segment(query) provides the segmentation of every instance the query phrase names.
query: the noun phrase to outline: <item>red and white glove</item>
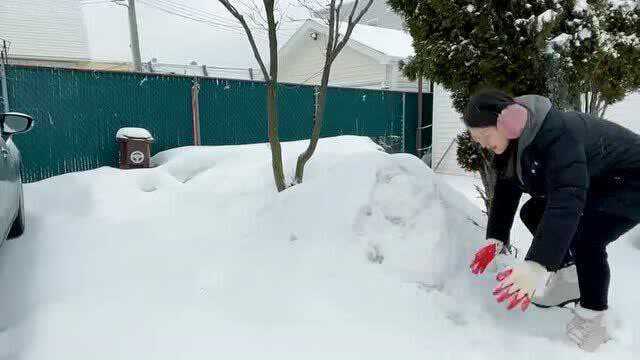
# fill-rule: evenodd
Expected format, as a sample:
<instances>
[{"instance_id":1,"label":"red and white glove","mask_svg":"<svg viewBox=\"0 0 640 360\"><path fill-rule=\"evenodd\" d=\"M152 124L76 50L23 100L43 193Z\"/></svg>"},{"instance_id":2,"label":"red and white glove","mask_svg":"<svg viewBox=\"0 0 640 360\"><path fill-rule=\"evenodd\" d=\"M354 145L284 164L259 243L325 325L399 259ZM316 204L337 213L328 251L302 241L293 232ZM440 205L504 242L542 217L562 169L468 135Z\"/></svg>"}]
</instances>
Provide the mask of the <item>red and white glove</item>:
<instances>
[{"instance_id":1,"label":"red and white glove","mask_svg":"<svg viewBox=\"0 0 640 360\"><path fill-rule=\"evenodd\" d=\"M493 261L497 254L501 253L504 247L503 242L495 239L487 239L487 244L481 248L477 251L473 260L470 266L472 273L477 275L483 273L489 264Z\"/></svg>"},{"instance_id":2,"label":"red and white glove","mask_svg":"<svg viewBox=\"0 0 640 360\"><path fill-rule=\"evenodd\" d=\"M519 306L524 312L530 304L532 297L537 293L541 295L543 293L551 273L538 263L531 261L524 261L498 274L496 278L499 282L498 286L494 289L493 294L499 303L507 300L507 310L511 310Z\"/></svg>"}]
</instances>

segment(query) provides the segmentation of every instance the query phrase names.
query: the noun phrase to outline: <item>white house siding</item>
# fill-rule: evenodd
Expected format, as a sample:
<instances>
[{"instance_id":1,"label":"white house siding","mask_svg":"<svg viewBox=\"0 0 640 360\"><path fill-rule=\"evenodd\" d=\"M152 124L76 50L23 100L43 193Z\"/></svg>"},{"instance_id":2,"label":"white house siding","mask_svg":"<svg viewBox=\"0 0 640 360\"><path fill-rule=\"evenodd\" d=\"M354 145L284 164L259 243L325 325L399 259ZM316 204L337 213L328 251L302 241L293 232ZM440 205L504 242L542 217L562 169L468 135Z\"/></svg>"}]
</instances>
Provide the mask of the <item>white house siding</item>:
<instances>
[{"instance_id":1,"label":"white house siding","mask_svg":"<svg viewBox=\"0 0 640 360\"><path fill-rule=\"evenodd\" d=\"M392 71L391 86L389 87L393 90L409 92L418 92L418 82L408 80L402 73L399 67L399 61L394 61L391 63ZM423 80L423 92L429 92L428 80Z\"/></svg>"},{"instance_id":2,"label":"white house siding","mask_svg":"<svg viewBox=\"0 0 640 360\"><path fill-rule=\"evenodd\" d=\"M79 1L72 0L0 0L0 38L10 41L9 56L13 58L72 60L85 60L89 59L88 43Z\"/></svg>"},{"instance_id":3,"label":"white house siding","mask_svg":"<svg viewBox=\"0 0 640 360\"><path fill-rule=\"evenodd\" d=\"M334 86L355 87L368 87L379 88L385 80L386 66L346 46L335 61L332 67L330 80L330 84ZM285 82L311 84L319 84L321 79L325 53L326 36L320 34L317 40L312 40L309 34L304 42L295 49L295 53L280 59L279 66L279 80Z\"/></svg>"},{"instance_id":4,"label":"white house siding","mask_svg":"<svg viewBox=\"0 0 640 360\"><path fill-rule=\"evenodd\" d=\"M456 156L456 144L450 145L455 138L464 128L464 126L460 118L460 114L454 109L450 93L440 86L436 84L434 88L433 127L432 165L437 172L452 174L469 174L458 166Z\"/></svg>"}]
</instances>

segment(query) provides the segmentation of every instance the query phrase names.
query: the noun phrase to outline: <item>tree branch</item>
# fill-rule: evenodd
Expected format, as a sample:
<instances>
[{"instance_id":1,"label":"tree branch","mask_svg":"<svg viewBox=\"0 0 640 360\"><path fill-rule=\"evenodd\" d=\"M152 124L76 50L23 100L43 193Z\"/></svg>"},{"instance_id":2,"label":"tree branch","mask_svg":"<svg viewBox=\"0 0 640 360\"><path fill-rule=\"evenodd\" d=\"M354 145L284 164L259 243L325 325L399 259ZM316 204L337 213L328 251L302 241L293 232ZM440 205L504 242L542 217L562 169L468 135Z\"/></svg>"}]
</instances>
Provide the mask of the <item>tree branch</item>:
<instances>
[{"instance_id":1,"label":"tree branch","mask_svg":"<svg viewBox=\"0 0 640 360\"><path fill-rule=\"evenodd\" d=\"M347 29L341 41L337 45L332 55L331 61L335 60L335 59L339 53L344 47L348 41L355 25L359 23L369 9L373 3L373 0L369 0L367 4L358 14L354 20L353 16L356 8L358 4L358 0L355 0L354 7L351 12L348 22Z\"/></svg>"},{"instance_id":2,"label":"tree branch","mask_svg":"<svg viewBox=\"0 0 640 360\"><path fill-rule=\"evenodd\" d=\"M335 0L331 0L329 6L329 24L328 22L329 32L328 39L326 47L326 57L329 58L333 51L335 32Z\"/></svg>"},{"instance_id":3,"label":"tree branch","mask_svg":"<svg viewBox=\"0 0 640 360\"><path fill-rule=\"evenodd\" d=\"M277 35L276 30L277 24L275 20L274 13L274 0L264 0L264 3L267 17L268 33L269 37L270 59L270 81L277 82L278 68L277 49L278 51L277 42Z\"/></svg>"},{"instance_id":4,"label":"tree branch","mask_svg":"<svg viewBox=\"0 0 640 360\"><path fill-rule=\"evenodd\" d=\"M265 66L258 49L254 38L252 32L247 24L246 20L244 18L232 4L230 4L229 0L218 0L242 25L246 33L255 57L263 73L265 81L270 81L270 77Z\"/></svg>"},{"instance_id":5,"label":"tree branch","mask_svg":"<svg viewBox=\"0 0 640 360\"><path fill-rule=\"evenodd\" d=\"M334 33L335 39L332 44L336 44L339 42L340 36L339 30L340 20L340 13L342 8L343 2L343 0L340 0L340 2L336 8L335 13L336 11L335 24L335 29ZM333 52L336 49L332 49Z\"/></svg>"}]
</instances>

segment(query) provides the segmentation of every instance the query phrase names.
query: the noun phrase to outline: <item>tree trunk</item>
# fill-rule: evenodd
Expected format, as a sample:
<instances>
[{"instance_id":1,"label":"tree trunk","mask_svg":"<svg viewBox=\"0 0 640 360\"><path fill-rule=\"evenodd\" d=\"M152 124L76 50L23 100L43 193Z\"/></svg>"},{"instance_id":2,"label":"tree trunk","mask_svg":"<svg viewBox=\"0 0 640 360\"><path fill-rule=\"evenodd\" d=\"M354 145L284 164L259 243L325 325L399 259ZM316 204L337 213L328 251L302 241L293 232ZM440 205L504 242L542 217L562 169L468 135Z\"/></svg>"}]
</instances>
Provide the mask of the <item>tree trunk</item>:
<instances>
[{"instance_id":1,"label":"tree trunk","mask_svg":"<svg viewBox=\"0 0 640 360\"><path fill-rule=\"evenodd\" d=\"M277 39L276 35L277 25L274 14L274 0L264 0L265 10L268 24L267 28L269 37L270 63L270 68L268 72L256 44L252 32L244 18L236 8L231 4L229 0L218 0L241 24L245 31L255 58L259 65L267 85L266 98L268 122L268 130L270 146L272 157L272 166L275 182L278 192L280 192L286 189L282 160L282 154L280 142L278 134L279 127L277 103L278 77L278 54Z\"/></svg>"},{"instance_id":2,"label":"tree trunk","mask_svg":"<svg viewBox=\"0 0 640 360\"><path fill-rule=\"evenodd\" d=\"M268 25L268 30L270 57L270 80L268 84L267 95L267 101L269 128L269 139L271 147L273 172L277 190L280 192L286 189L283 167L281 146L278 133L279 129L279 124L277 104L278 76L278 49L276 31L277 26L274 15L274 4L273 0L264 1Z\"/></svg>"},{"instance_id":3,"label":"tree trunk","mask_svg":"<svg viewBox=\"0 0 640 360\"><path fill-rule=\"evenodd\" d=\"M273 80L268 83L267 90L268 129L269 139L271 149L272 161L272 166L275 182L278 192L280 192L286 189L283 167L281 145L279 139L278 130L279 122L277 108L277 84Z\"/></svg>"},{"instance_id":4,"label":"tree trunk","mask_svg":"<svg viewBox=\"0 0 640 360\"><path fill-rule=\"evenodd\" d=\"M316 149L323 123L326 104L326 96L330 71L331 63L325 65L321 82L317 99L314 116L314 124L312 134L309 145L305 152L298 157L295 176L296 183L303 183L304 169L305 165L312 156Z\"/></svg>"}]
</instances>

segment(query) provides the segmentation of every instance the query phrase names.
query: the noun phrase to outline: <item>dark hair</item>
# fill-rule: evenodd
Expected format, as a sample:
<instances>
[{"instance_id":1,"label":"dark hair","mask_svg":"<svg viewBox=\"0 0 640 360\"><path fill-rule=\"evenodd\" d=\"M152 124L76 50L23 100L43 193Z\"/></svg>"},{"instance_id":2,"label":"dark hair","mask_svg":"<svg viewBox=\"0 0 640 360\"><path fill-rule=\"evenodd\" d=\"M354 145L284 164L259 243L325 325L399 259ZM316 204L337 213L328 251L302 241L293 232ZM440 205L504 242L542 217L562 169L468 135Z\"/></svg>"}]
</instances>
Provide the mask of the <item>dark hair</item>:
<instances>
[{"instance_id":1,"label":"dark hair","mask_svg":"<svg viewBox=\"0 0 640 360\"><path fill-rule=\"evenodd\" d=\"M477 93L470 98L464 113L463 120L465 124L468 128L478 128L496 126L497 122L497 117L504 108L514 103L516 101L511 96L504 92L499 90L489 89L491 90L483 90Z\"/></svg>"}]
</instances>

